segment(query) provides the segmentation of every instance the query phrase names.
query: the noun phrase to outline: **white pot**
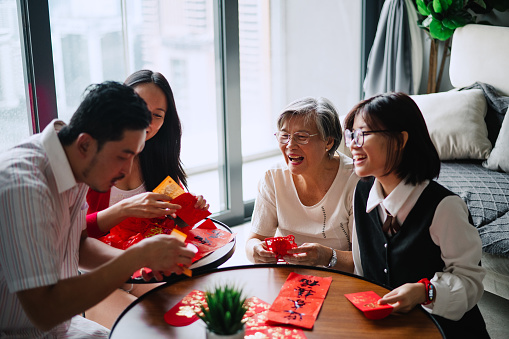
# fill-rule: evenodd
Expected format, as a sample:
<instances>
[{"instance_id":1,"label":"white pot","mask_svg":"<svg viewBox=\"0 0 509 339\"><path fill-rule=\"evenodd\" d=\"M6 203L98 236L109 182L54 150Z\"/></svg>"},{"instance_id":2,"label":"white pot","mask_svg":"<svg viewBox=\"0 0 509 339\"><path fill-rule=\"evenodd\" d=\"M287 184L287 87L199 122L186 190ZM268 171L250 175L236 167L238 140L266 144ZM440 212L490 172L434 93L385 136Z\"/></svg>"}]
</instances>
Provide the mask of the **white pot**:
<instances>
[{"instance_id":1,"label":"white pot","mask_svg":"<svg viewBox=\"0 0 509 339\"><path fill-rule=\"evenodd\" d=\"M209 330L207 327L206 332L206 338L209 339L244 339L245 331L244 327L242 327L237 333L229 335L225 335L217 334L214 332L209 331Z\"/></svg>"}]
</instances>

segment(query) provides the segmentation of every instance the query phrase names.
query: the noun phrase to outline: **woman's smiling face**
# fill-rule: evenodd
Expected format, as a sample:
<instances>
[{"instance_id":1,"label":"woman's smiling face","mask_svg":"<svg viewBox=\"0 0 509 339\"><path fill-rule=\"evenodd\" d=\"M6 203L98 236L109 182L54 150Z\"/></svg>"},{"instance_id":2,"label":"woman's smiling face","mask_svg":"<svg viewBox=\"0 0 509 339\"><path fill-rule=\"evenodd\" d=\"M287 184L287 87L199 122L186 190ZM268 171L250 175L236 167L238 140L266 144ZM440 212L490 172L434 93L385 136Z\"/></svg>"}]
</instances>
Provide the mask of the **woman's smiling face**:
<instances>
[{"instance_id":1,"label":"woman's smiling face","mask_svg":"<svg viewBox=\"0 0 509 339\"><path fill-rule=\"evenodd\" d=\"M290 116L284 120L280 131L290 135L291 137L287 144L283 144L279 143L279 147L292 174L296 175L303 174L310 174L321 169L322 165L321 163L324 159L328 159L328 155L325 149L329 147L326 142L321 139L316 124L315 119L304 116ZM311 135L307 144L298 144L293 136L297 132L305 132Z\"/></svg>"},{"instance_id":2,"label":"woman's smiling face","mask_svg":"<svg viewBox=\"0 0 509 339\"><path fill-rule=\"evenodd\" d=\"M350 143L350 150L354 161L355 173L360 177L374 176L378 178L382 177L385 173L386 169L387 139L381 134L375 133L364 136L364 144L360 147L356 146L355 142ZM360 114L355 117L352 129L354 131L358 129L367 132L373 129L369 128Z\"/></svg>"}]
</instances>

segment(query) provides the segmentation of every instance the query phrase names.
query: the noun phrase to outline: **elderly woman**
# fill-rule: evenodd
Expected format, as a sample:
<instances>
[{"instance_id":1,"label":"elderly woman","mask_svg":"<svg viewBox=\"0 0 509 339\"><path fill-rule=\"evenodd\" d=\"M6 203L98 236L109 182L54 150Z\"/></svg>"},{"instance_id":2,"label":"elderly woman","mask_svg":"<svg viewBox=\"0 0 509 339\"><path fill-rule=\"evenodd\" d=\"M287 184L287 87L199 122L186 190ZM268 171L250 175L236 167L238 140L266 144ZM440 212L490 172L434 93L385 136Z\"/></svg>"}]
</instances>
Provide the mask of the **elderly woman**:
<instances>
[{"instance_id":1,"label":"elderly woman","mask_svg":"<svg viewBox=\"0 0 509 339\"><path fill-rule=\"evenodd\" d=\"M351 233L353 221L352 208L352 197L358 178L353 171L352 159L336 151L341 143L342 131L338 115L332 103L324 98L303 98L288 105L278 117L276 138L284 159L284 163L279 164L268 170L260 181L252 219L252 228L246 244L246 252L248 259L254 263L277 263L277 256L267 248L264 240L268 237L294 235L298 247L290 250L283 258L287 263L327 267L342 270L353 271L353 262L351 252Z\"/></svg>"}]
</instances>

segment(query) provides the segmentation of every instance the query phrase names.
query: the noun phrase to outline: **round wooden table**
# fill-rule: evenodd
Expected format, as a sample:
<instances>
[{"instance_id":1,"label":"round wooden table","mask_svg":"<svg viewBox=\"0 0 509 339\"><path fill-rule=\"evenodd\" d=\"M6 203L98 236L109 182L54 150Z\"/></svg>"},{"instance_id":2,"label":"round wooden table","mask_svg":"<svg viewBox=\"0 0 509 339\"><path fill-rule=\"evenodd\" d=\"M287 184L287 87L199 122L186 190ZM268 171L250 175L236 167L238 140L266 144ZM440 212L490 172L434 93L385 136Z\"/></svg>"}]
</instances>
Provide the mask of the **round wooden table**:
<instances>
[{"instance_id":1,"label":"round wooden table","mask_svg":"<svg viewBox=\"0 0 509 339\"><path fill-rule=\"evenodd\" d=\"M213 287L217 283L234 282L238 287L243 287L246 297L255 296L268 303L272 304L291 271L300 274L324 277L332 277L332 283L312 330L303 330L308 339L325 338L442 338L441 329L425 310L418 307L404 315L391 315L381 320L371 320L366 318L363 313L353 306L344 295L350 293L373 291L381 296L390 290L356 276L337 271L306 266L288 265L250 265L218 269L191 277L181 277L147 293L130 305L117 320L110 335L112 339L143 338L205 338L205 325L200 319L187 327L173 327L165 322L164 314L190 292L195 289L203 291Z\"/></svg>"}]
</instances>

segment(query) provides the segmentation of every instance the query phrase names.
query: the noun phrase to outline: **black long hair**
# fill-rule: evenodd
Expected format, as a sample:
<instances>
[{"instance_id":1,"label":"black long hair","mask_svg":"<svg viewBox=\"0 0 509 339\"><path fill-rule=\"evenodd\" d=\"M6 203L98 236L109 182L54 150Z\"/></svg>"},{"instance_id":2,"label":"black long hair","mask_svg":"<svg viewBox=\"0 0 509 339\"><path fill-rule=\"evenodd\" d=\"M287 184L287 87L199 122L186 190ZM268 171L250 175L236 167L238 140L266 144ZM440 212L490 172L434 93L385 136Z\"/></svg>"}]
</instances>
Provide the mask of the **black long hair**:
<instances>
[{"instance_id":1,"label":"black long hair","mask_svg":"<svg viewBox=\"0 0 509 339\"><path fill-rule=\"evenodd\" d=\"M148 83L153 83L161 89L166 97L168 106L165 115L164 122L159 131L150 139L146 141L144 149L139 155L140 165L145 186L148 191L152 191L155 187L169 175L172 179L181 184L187 189L187 177L180 158L182 129L178 115L172 90L167 80L161 73L148 70L141 70L129 75L123 84L133 88L141 84Z\"/></svg>"}]
</instances>

